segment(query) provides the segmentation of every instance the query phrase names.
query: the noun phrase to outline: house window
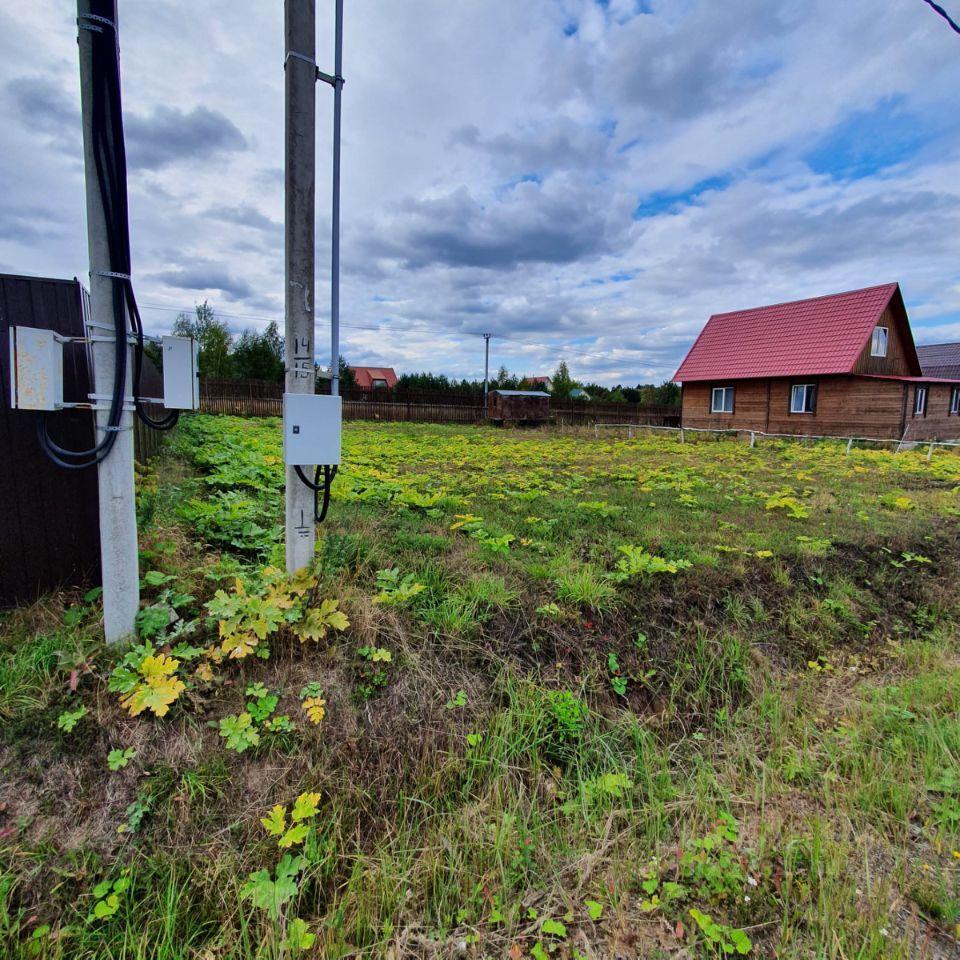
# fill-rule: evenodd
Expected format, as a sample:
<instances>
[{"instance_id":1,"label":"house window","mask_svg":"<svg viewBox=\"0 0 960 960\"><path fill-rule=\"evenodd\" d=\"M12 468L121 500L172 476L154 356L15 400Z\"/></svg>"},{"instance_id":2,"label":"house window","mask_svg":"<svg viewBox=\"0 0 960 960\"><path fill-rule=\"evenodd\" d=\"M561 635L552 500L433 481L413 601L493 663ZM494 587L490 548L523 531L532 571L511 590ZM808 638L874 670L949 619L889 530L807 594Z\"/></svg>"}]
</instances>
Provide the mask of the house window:
<instances>
[{"instance_id":1,"label":"house window","mask_svg":"<svg viewBox=\"0 0 960 960\"><path fill-rule=\"evenodd\" d=\"M375 389L383 389L387 388L387 381L384 379L374 378L372 381L372 387Z\"/></svg>"},{"instance_id":2,"label":"house window","mask_svg":"<svg viewBox=\"0 0 960 960\"><path fill-rule=\"evenodd\" d=\"M712 390L711 413L715 414L722 413L732 414L734 407L734 387L716 387Z\"/></svg>"},{"instance_id":3,"label":"house window","mask_svg":"<svg viewBox=\"0 0 960 960\"><path fill-rule=\"evenodd\" d=\"M949 414L960 414L960 387L953 387L951 391Z\"/></svg>"},{"instance_id":4,"label":"house window","mask_svg":"<svg viewBox=\"0 0 960 960\"><path fill-rule=\"evenodd\" d=\"M871 356L876 357L887 357L888 332L888 328L883 326L878 326L874 328L871 343Z\"/></svg>"},{"instance_id":5,"label":"house window","mask_svg":"<svg viewBox=\"0 0 960 960\"><path fill-rule=\"evenodd\" d=\"M916 386L915 391L914 416L925 416L927 404L927 386Z\"/></svg>"},{"instance_id":6,"label":"house window","mask_svg":"<svg viewBox=\"0 0 960 960\"><path fill-rule=\"evenodd\" d=\"M811 414L815 413L816 407L816 398L817 388L816 384L794 384L791 389L791 397L790 412L794 414Z\"/></svg>"}]
</instances>

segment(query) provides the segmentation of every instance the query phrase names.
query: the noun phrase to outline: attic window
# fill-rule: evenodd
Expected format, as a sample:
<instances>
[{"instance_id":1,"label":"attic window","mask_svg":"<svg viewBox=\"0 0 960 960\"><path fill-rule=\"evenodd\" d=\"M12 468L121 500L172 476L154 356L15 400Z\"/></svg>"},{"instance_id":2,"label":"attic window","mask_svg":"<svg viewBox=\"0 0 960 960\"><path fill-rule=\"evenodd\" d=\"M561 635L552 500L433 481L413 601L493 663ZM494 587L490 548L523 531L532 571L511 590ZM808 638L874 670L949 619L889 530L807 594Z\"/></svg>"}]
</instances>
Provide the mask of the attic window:
<instances>
[{"instance_id":1,"label":"attic window","mask_svg":"<svg viewBox=\"0 0 960 960\"><path fill-rule=\"evenodd\" d=\"M387 380L380 378L373 378L372 381L372 387L376 389L380 388L384 389L387 388Z\"/></svg>"},{"instance_id":2,"label":"attic window","mask_svg":"<svg viewBox=\"0 0 960 960\"><path fill-rule=\"evenodd\" d=\"M711 409L711 413L725 413L732 414L734 405L734 387L716 387L712 389Z\"/></svg>"},{"instance_id":3,"label":"attic window","mask_svg":"<svg viewBox=\"0 0 960 960\"><path fill-rule=\"evenodd\" d=\"M873 331L871 343L871 356L876 357L887 357L888 333L888 328L884 326L876 326Z\"/></svg>"}]
</instances>

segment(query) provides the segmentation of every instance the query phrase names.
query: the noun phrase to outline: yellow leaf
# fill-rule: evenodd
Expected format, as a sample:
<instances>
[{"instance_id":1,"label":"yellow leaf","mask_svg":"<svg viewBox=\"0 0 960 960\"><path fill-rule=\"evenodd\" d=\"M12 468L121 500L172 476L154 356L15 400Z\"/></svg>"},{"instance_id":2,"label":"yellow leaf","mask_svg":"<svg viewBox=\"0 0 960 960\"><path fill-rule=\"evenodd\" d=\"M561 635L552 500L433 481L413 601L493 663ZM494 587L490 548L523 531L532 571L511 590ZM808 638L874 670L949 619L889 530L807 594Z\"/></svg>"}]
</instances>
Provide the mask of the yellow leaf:
<instances>
[{"instance_id":1,"label":"yellow leaf","mask_svg":"<svg viewBox=\"0 0 960 960\"><path fill-rule=\"evenodd\" d=\"M286 810L284 806L277 804L272 809L267 817L261 818L261 823L270 835L279 836L283 834L286 828Z\"/></svg>"},{"instance_id":2,"label":"yellow leaf","mask_svg":"<svg viewBox=\"0 0 960 960\"><path fill-rule=\"evenodd\" d=\"M320 799L320 793L303 793L296 798L291 816L292 821L297 822L314 817L318 811L318 806Z\"/></svg>"},{"instance_id":3,"label":"yellow leaf","mask_svg":"<svg viewBox=\"0 0 960 960\"><path fill-rule=\"evenodd\" d=\"M304 700L302 706L307 715L308 719L315 724L320 724L324 719L326 712L326 700L320 697L311 697Z\"/></svg>"}]
</instances>

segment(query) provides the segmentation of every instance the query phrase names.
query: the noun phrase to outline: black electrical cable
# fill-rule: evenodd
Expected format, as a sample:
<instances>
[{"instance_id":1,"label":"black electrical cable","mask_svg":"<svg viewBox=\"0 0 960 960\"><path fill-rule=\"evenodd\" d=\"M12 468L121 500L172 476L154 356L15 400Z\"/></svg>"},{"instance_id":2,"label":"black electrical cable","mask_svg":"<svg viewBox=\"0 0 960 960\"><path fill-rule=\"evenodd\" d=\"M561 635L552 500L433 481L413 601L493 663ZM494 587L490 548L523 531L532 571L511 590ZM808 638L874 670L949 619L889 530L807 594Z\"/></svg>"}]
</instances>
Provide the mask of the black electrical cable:
<instances>
[{"instance_id":1,"label":"black electrical cable","mask_svg":"<svg viewBox=\"0 0 960 960\"><path fill-rule=\"evenodd\" d=\"M952 29L960 35L960 26L951 17L944 8L932 0L924 0L928 5L944 19L945 19Z\"/></svg>"},{"instance_id":2,"label":"black electrical cable","mask_svg":"<svg viewBox=\"0 0 960 960\"><path fill-rule=\"evenodd\" d=\"M124 262L118 262L115 249L117 164L125 171L120 114L119 65L116 35L108 25L115 14L112 0L95 0L91 11L97 18L98 29L91 30L91 136L97 182L107 224L110 270L129 274L129 252ZM46 416L42 416L37 424L38 439L43 450L54 463L67 469L81 469L101 463L114 447L122 418L127 361L124 295L119 282L114 281L112 293L115 343L113 391L103 439L87 450L72 450L62 447L50 438ZM126 211L125 177L122 177L122 209ZM120 131L119 151L112 132L119 125Z\"/></svg>"},{"instance_id":3,"label":"black electrical cable","mask_svg":"<svg viewBox=\"0 0 960 960\"><path fill-rule=\"evenodd\" d=\"M304 472L301 466L297 465L293 468L297 475L304 484L314 492L314 521L321 524L325 519L328 511L332 484L337 474L338 467L329 465L316 465L314 480L310 480ZM322 506L320 502L320 493L323 493ZM323 474L323 481L320 480L321 470Z\"/></svg>"},{"instance_id":4,"label":"black electrical cable","mask_svg":"<svg viewBox=\"0 0 960 960\"><path fill-rule=\"evenodd\" d=\"M156 429L168 429L176 424L180 412L174 411L158 421L146 413L140 390L144 344L143 327L130 279L131 265L125 147L122 119L119 50L115 24L116 9L114 0L92 0L90 17L81 16L79 23L91 36L91 72L90 81L92 150L97 184L106 225L115 343L113 387L104 438L88 450L70 450L59 445L50 437L46 415L37 422L38 440L46 455L57 465L69 469L83 469L100 463L110 454L121 426L127 373L127 314L135 337L133 389L136 412L142 421Z\"/></svg>"}]
</instances>

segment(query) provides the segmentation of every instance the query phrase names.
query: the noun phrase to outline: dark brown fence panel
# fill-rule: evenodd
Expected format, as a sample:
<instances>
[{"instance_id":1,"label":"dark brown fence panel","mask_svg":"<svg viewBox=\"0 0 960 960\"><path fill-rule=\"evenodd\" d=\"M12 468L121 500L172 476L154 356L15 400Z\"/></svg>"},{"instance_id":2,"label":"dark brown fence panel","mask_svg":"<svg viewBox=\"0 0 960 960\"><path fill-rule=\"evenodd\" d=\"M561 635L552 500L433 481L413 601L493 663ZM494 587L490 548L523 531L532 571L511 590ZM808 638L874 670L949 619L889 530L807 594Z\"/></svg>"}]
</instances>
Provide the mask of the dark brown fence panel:
<instances>
[{"instance_id":1,"label":"dark brown fence panel","mask_svg":"<svg viewBox=\"0 0 960 960\"><path fill-rule=\"evenodd\" d=\"M476 423L485 419L482 398L466 393L443 393L424 391L368 391L350 390L343 393L345 420L411 421L445 423ZM550 400L551 420L566 425L618 424L680 426L680 407L585 401ZM282 384L270 381L230 380L205 380L201 380L201 409L206 412L251 416L279 416L282 412Z\"/></svg>"},{"instance_id":2,"label":"dark brown fence panel","mask_svg":"<svg viewBox=\"0 0 960 960\"><path fill-rule=\"evenodd\" d=\"M0 510L3 518L0 536L0 604L28 602L58 585L95 583L99 577L99 531L96 469L68 470L54 466L41 451L35 434L39 413L10 409L9 326L19 325L47 329L71 336L84 336L81 301L83 292L79 282L0 275L0 458ZM75 449L88 449L94 442L92 417L88 412L63 411L49 414L51 434L59 444ZM67 345L64 352L64 400L84 400L90 389L85 349L80 345Z\"/></svg>"},{"instance_id":3,"label":"dark brown fence panel","mask_svg":"<svg viewBox=\"0 0 960 960\"><path fill-rule=\"evenodd\" d=\"M551 400L551 412L556 422L565 425L621 424L628 425L680 426L680 405L649 405L622 403L606 403L589 401Z\"/></svg>"}]
</instances>

